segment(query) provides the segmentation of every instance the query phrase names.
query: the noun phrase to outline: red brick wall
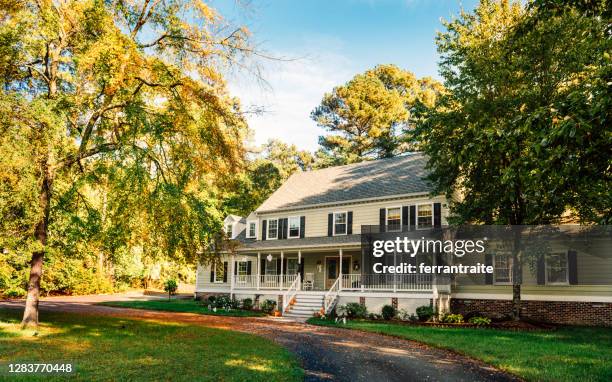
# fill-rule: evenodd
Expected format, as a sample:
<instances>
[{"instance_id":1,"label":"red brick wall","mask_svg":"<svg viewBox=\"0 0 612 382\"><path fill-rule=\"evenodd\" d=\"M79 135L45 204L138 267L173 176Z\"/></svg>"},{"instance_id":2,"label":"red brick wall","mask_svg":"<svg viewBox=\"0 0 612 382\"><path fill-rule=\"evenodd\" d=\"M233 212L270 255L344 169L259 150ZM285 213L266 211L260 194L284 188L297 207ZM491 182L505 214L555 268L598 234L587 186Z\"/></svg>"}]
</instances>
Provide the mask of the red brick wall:
<instances>
[{"instance_id":1,"label":"red brick wall","mask_svg":"<svg viewBox=\"0 0 612 382\"><path fill-rule=\"evenodd\" d=\"M562 324L591 325L589 326L612 326L612 303L574 302L550 301L527 301L523 300L521 303L521 317L535 321ZM451 309L452 313L460 313L464 315L473 312L477 312L492 318L500 318L504 316L510 316L512 309L512 301L506 300L464 299L453 298L451 301Z\"/></svg>"}]
</instances>

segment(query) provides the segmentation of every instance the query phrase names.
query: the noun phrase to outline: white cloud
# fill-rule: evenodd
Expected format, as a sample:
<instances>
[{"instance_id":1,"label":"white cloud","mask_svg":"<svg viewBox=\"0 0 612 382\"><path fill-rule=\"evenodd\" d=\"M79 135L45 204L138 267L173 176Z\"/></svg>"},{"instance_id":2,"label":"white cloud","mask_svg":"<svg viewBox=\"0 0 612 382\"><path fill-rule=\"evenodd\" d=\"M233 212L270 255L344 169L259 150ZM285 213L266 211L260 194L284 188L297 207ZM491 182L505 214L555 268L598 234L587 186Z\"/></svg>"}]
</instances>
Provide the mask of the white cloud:
<instances>
[{"instance_id":1,"label":"white cloud","mask_svg":"<svg viewBox=\"0 0 612 382\"><path fill-rule=\"evenodd\" d=\"M232 94L240 98L244 109L248 109L255 106L265 108L264 115L248 115L249 126L254 132L255 143L259 145L271 138L277 138L288 143L295 144L299 149L315 150L318 145L318 136L325 132L310 119L310 113L320 102L324 93L329 92L336 86L344 83L355 74L350 60L340 54L328 51L322 52L312 52L306 47L300 51L305 53L284 52L272 54L276 57L300 57L293 61L266 61L262 63L262 75L268 86L263 86L251 78L235 77L230 80L229 87ZM308 47L316 45L325 49L338 46L337 42L331 41L323 42L318 40L317 44L307 44Z\"/></svg>"}]
</instances>

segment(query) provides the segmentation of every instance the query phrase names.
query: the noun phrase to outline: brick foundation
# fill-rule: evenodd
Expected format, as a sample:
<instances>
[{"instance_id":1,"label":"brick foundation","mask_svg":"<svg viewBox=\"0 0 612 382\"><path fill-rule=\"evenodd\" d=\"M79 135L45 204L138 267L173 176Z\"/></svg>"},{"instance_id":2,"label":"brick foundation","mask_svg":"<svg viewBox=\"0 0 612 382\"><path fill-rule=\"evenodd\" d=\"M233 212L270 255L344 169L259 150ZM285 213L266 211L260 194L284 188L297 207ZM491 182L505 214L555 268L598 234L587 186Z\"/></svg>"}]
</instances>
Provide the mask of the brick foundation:
<instances>
[{"instance_id":1,"label":"brick foundation","mask_svg":"<svg viewBox=\"0 0 612 382\"><path fill-rule=\"evenodd\" d=\"M612 326L612 303L578 302L546 301L527 301L523 300L521 303L521 317L525 319L541 322L560 324L568 324L598 326ZM512 308L512 300L461 299L451 298L451 312L465 315L469 313L479 313L485 316L495 319L507 318L511 316Z\"/></svg>"}]
</instances>

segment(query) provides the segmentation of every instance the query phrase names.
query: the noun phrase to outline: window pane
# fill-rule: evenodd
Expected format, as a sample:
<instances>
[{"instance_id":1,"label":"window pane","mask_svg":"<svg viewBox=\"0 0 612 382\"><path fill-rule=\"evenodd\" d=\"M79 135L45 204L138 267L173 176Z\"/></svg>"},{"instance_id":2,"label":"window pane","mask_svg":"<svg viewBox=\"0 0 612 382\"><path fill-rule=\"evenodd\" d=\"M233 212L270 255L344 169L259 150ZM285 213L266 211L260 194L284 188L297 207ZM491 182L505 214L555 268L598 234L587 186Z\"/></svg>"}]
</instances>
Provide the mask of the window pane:
<instances>
[{"instance_id":1,"label":"window pane","mask_svg":"<svg viewBox=\"0 0 612 382\"><path fill-rule=\"evenodd\" d=\"M292 217L290 218L289 219L289 237L299 237L300 235L300 218L298 217Z\"/></svg>"},{"instance_id":2,"label":"window pane","mask_svg":"<svg viewBox=\"0 0 612 382\"><path fill-rule=\"evenodd\" d=\"M289 275L293 275L298 273L298 260L294 258L291 258L287 260L287 274Z\"/></svg>"},{"instance_id":3,"label":"window pane","mask_svg":"<svg viewBox=\"0 0 612 382\"><path fill-rule=\"evenodd\" d=\"M256 223L253 222L249 224L249 237L255 237L256 235Z\"/></svg>"},{"instance_id":4,"label":"window pane","mask_svg":"<svg viewBox=\"0 0 612 382\"><path fill-rule=\"evenodd\" d=\"M218 282L223 282L224 276L224 266L222 262L218 262L215 267L215 276L214 280Z\"/></svg>"},{"instance_id":5,"label":"window pane","mask_svg":"<svg viewBox=\"0 0 612 382\"><path fill-rule=\"evenodd\" d=\"M512 265L511 258L509 255L497 254L493 257L495 258L494 268L495 282L501 283L510 282L512 281L511 274L512 276Z\"/></svg>"},{"instance_id":6,"label":"window pane","mask_svg":"<svg viewBox=\"0 0 612 382\"><path fill-rule=\"evenodd\" d=\"M277 238L277 234L278 222L277 220L271 220L269 221L268 236L270 238Z\"/></svg>"},{"instance_id":7,"label":"window pane","mask_svg":"<svg viewBox=\"0 0 612 382\"><path fill-rule=\"evenodd\" d=\"M237 270L237 274L241 276L247 276L248 262L244 261L241 261L237 263L238 265Z\"/></svg>"},{"instance_id":8,"label":"window pane","mask_svg":"<svg viewBox=\"0 0 612 382\"><path fill-rule=\"evenodd\" d=\"M390 231L397 231L401 230L401 208L391 208L387 210L387 230Z\"/></svg>"},{"instance_id":9,"label":"window pane","mask_svg":"<svg viewBox=\"0 0 612 382\"><path fill-rule=\"evenodd\" d=\"M265 266L265 274L268 275L276 275L277 273L277 259L273 259L272 261L267 261L266 259Z\"/></svg>"},{"instance_id":10,"label":"window pane","mask_svg":"<svg viewBox=\"0 0 612 382\"><path fill-rule=\"evenodd\" d=\"M335 234L346 234L346 213L338 213L334 214L334 230Z\"/></svg>"},{"instance_id":11,"label":"window pane","mask_svg":"<svg viewBox=\"0 0 612 382\"><path fill-rule=\"evenodd\" d=\"M433 226L432 213L432 206L430 205L419 205L418 208L417 216L417 220L418 228L426 228L431 227Z\"/></svg>"},{"instance_id":12,"label":"window pane","mask_svg":"<svg viewBox=\"0 0 612 382\"><path fill-rule=\"evenodd\" d=\"M227 225L226 228L226 232L227 236L231 238L233 236L232 233L232 225Z\"/></svg>"},{"instance_id":13,"label":"window pane","mask_svg":"<svg viewBox=\"0 0 612 382\"><path fill-rule=\"evenodd\" d=\"M552 254L546 257L547 277L547 282L552 283L567 283L567 258L565 254Z\"/></svg>"}]
</instances>

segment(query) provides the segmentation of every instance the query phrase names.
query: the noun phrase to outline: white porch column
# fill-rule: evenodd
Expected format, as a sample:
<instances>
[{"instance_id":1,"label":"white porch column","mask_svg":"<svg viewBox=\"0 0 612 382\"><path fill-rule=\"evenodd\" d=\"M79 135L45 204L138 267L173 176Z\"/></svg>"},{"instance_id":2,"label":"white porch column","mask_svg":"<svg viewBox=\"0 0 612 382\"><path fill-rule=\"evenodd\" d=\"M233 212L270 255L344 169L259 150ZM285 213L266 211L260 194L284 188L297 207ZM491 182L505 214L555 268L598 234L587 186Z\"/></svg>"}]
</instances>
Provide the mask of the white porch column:
<instances>
[{"instance_id":1,"label":"white porch column","mask_svg":"<svg viewBox=\"0 0 612 382\"><path fill-rule=\"evenodd\" d=\"M235 270L234 272L235 264L235 254L232 254L231 256L230 277L230 298L233 298L234 284L235 280L234 276Z\"/></svg>"},{"instance_id":2,"label":"white porch column","mask_svg":"<svg viewBox=\"0 0 612 382\"><path fill-rule=\"evenodd\" d=\"M280 256L281 261L280 272L281 270L280 279L280 287L281 291L283 288L284 268L284 252L282 251L280 252L281 258Z\"/></svg>"},{"instance_id":3,"label":"white porch column","mask_svg":"<svg viewBox=\"0 0 612 382\"><path fill-rule=\"evenodd\" d=\"M342 290L343 278L342 267L343 269L342 264L343 250L341 249L339 249L339 277L340 281L339 286L339 290Z\"/></svg>"},{"instance_id":4,"label":"white porch column","mask_svg":"<svg viewBox=\"0 0 612 382\"><path fill-rule=\"evenodd\" d=\"M393 276L393 291L394 293L397 292L397 273L394 273ZM397 264L396 261L396 256L397 252L395 250L394 252L394 269Z\"/></svg>"},{"instance_id":5,"label":"white porch column","mask_svg":"<svg viewBox=\"0 0 612 382\"><path fill-rule=\"evenodd\" d=\"M258 291L260 288L261 270L261 259L260 252L257 252L257 272L256 287Z\"/></svg>"},{"instance_id":6,"label":"white porch column","mask_svg":"<svg viewBox=\"0 0 612 382\"><path fill-rule=\"evenodd\" d=\"M301 252L302 251L298 250L298 270L302 269ZM303 280L300 280L300 283L298 283L297 288L299 290L301 290L301 285L303 282ZM301 275L301 272L297 274Z\"/></svg>"}]
</instances>

